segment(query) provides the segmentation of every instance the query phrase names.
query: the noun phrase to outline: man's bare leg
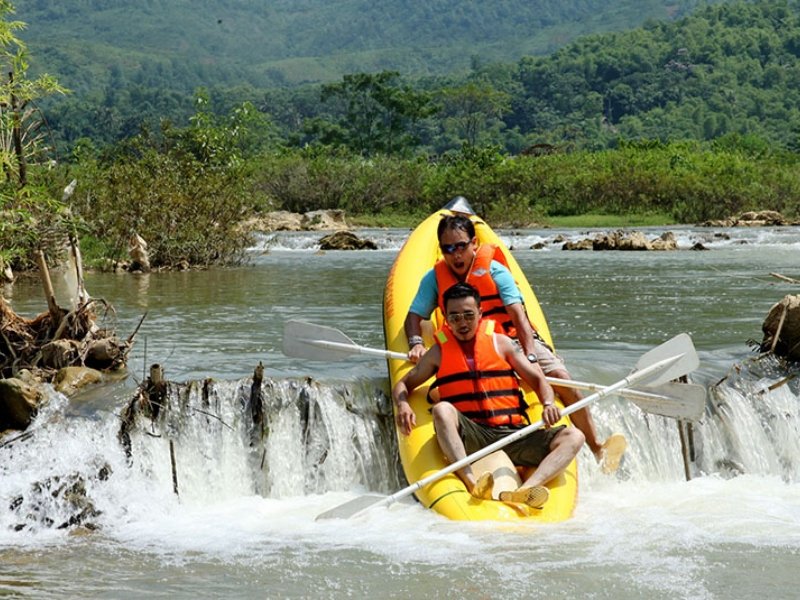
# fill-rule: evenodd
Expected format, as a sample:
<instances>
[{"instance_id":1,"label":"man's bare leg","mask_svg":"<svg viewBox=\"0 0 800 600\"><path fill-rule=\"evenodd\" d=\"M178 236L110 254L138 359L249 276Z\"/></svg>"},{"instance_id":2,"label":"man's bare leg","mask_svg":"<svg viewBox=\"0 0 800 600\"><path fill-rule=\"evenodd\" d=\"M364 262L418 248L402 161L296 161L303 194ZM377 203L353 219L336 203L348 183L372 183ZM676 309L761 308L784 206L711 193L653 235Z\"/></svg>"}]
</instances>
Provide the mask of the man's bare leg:
<instances>
[{"instance_id":1,"label":"man's bare leg","mask_svg":"<svg viewBox=\"0 0 800 600\"><path fill-rule=\"evenodd\" d=\"M440 402L433 405L432 412L437 441L447 461L452 464L466 457L466 451L458 430L458 411L452 404L445 402ZM471 465L468 465L456 471L456 473L466 485L468 491L472 494L475 489L476 481Z\"/></svg>"},{"instance_id":2,"label":"man's bare leg","mask_svg":"<svg viewBox=\"0 0 800 600\"><path fill-rule=\"evenodd\" d=\"M538 466L531 476L524 481L521 487L543 486L564 471L577 454L584 443L584 435L576 427L566 427L555 436L550 445L550 451Z\"/></svg>"},{"instance_id":3,"label":"man's bare leg","mask_svg":"<svg viewBox=\"0 0 800 600\"><path fill-rule=\"evenodd\" d=\"M599 461L602 451L602 444L597 438L596 429L593 418L587 407L571 414L570 418L575 426L584 434L586 442L592 452ZM556 384L552 384L555 390L566 406L571 405L581 400L583 396L580 391L573 388L560 387ZM547 375L559 379L571 379L570 373L563 369L558 369L548 373Z\"/></svg>"},{"instance_id":4,"label":"man's bare leg","mask_svg":"<svg viewBox=\"0 0 800 600\"><path fill-rule=\"evenodd\" d=\"M535 508L539 508L545 504L549 497L549 490L544 485L563 472L579 451L584 442L584 434L575 427L567 427L559 432L552 441L550 445L550 451L534 472L517 490L509 492L501 492L499 499L506 502L523 503Z\"/></svg>"},{"instance_id":5,"label":"man's bare leg","mask_svg":"<svg viewBox=\"0 0 800 600\"><path fill-rule=\"evenodd\" d=\"M574 425L583 432L587 443L604 473L612 473L617 470L622 456L627 446L627 442L622 434L616 433L609 436L602 444L598 439L593 418L588 407L571 414L570 417ZM561 387L554 385L554 387L564 403L568 406L582 399L582 395L577 389ZM557 369L547 374L553 377L563 379L571 379L570 374L564 369Z\"/></svg>"}]
</instances>

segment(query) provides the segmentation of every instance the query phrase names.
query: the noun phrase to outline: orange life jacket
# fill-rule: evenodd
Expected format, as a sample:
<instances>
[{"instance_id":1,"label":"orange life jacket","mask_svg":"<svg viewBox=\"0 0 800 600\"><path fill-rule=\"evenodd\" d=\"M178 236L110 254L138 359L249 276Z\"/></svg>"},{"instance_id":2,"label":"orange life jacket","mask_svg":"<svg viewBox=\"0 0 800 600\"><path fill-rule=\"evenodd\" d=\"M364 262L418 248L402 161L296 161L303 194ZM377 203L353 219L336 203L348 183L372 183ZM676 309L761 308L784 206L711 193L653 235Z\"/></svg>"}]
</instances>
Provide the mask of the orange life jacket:
<instances>
[{"instance_id":1,"label":"orange life jacket","mask_svg":"<svg viewBox=\"0 0 800 600\"><path fill-rule=\"evenodd\" d=\"M474 367L470 368L458 341L447 328L438 330L435 337L441 349L441 360L436 379L430 389L438 388L440 401L450 402L462 413L475 422L491 426L516 425L528 422L523 395L513 369L497 352L494 345L495 322L483 319L479 324L474 343Z\"/></svg>"},{"instance_id":2,"label":"orange life jacket","mask_svg":"<svg viewBox=\"0 0 800 600\"><path fill-rule=\"evenodd\" d=\"M497 323L496 332L504 333L510 337L517 338L516 330L503 302L498 289L490 273L491 260L496 260L507 267L507 262L503 254L498 247L492 244L481 244L476 251L474 260L464 281L479 290L481 301L480 306L483 317L493 319ZM459 281L448 266L444 259L440 259L434 267L438 290L438 305L443 314L446 314L443 297L444 292Z\"/></svg>"}]
</instances>

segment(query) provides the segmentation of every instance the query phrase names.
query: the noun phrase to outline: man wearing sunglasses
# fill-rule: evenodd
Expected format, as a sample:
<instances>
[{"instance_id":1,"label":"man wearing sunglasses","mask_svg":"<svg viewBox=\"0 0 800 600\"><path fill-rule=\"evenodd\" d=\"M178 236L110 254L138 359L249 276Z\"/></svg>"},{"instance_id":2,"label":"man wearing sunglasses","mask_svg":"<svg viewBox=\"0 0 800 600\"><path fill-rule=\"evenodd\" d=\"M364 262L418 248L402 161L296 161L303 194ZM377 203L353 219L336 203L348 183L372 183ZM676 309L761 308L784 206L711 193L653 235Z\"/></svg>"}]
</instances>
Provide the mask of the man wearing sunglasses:
<instances>
[{"instance_id":1,"label":"man wearing sunglasses","mask_svg":"<svg viewBox=\"0 0 800 600\"><path fill-rule=\"evenodd\" d=\"M545 484L564 471L583 445L585 436L575 427L553 426L560 418L560 412L554 401L553 392L538 364L527 359L518 345L506 335L495 332L494 321L481 319L481 299L477 289L467 283L457 283L443 294L448 326L436 333L436 343L393 388L392 396L396 406L397 424L406 436L416 425L416 417L408 402L408 394L436 373L437 378L430 389L438 388L432 411L437 441L447 461L456 462L529 424L516 374L531 386L542 404L545 429L540 429L506 446L504 450L515 465L537 468L518 490L500 492L499 500L523 504L539 509L549 499L549 491ZM477 498L492 499L493 478L490 471L477 480L470 465L456 471L470 493Z\"/></svg>"},{"instance_id":2,"label":"man wearing sunglasses","mask_svg":"<svg viewBox=\"0 0 800 600\"><path fill-rule=\"evenodd\" d=\"M522 296L510 271L495 258L495 248L490 245L477 246L474 223L464 215L449 215L442 218L438 226L437 233L443 257L423 278L405 321L404 326L409 344L409 360L416 364L426 352L421 332L422 321L429 318L438 305L444 313L443 292L457 282L466 282L477 288L480 294L483 316L497 321L508 336L516 339L530 362L537 362L548 376L563 379L572 379L563 362L536 334L527 316ZM598 439L594 422L589 409L585 408L572 414L572 420L585 436L587 444L606 474L616 471L626 446L625 438L620 434L614 434L601 443ZM570 388L558 388L558 392L567 406L579 401L582 396L578 391Z\"/></svg>"}]
</instances>

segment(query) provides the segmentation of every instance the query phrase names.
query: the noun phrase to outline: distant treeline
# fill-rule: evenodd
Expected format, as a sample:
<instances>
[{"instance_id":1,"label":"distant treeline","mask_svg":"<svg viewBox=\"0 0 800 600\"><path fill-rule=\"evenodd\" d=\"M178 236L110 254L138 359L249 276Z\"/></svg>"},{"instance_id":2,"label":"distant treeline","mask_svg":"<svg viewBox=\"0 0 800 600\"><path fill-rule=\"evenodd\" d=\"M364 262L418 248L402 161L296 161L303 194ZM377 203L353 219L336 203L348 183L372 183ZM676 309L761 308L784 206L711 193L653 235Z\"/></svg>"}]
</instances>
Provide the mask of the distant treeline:
<instances>
[{"instance_id":1,"label":"distant treeline","mask_svg":"<svg viewBox=\"0 0 800 600\"><path fill-rule=\"evenodd\" d=\"M79 179L81 201L72 205L81 221L85 240L103 240L99 255L124 259L131 230L140 233L150 243L153 265L214 264L240 258L248 239L239 224L248 217L272 210L303 212L318 209L345 209L351 218L370 214L377 224L391 224L397 215L425 217L458 193L467 196L475 209L496 226L527 226L548 221L550 217L594 214L617 215L658 215L663 221L689 223L723 218L749 210L774 209L794 218L800 215L800 156L790 152L774 152L759 138L731 134L713 142L629 143L615 149L512 157L489 149L467 148L436 161L381 155L370 158L305 149L247 155L234 140L213 134L219 124L207 123L171 133L165 141L139 137L120 154L93 157L84 154L71 171Z\"/></svg>"},{"instance_id":2,"label":"distant treeline","mask_svg":"<svg viewBox=\"0 0 800 600\"><path fill-rule=\"evenodd\" d=\"M479 147L491 145L514 155L541 143L564 149L599 149L616 147L620 140L711 140L733 133L759 136L775 148L798 150L800 130L800 6L796 0L764 0L706 6L676 22L653 22L630 32L585 37L546 57L527 57L515 63L484 63L476 56L469 75L413 79L394 71L348 74L337 83L289 88L257 89L252 86L207 86L211 109L221 116L244 102L250 102L271 122L275 139L284 147L339 147L363 156L386 154L405 156L440 155L468 146ZM131 136L145 127L155 132L167 121L181 127L194 112L193 95L162 84L176 75L174 71L159 65L160 73L134 84L117 68L101 98L60 98L49 101L44 108L54 136L65 153L84 137L100 148Z\"/></svg>"},{"instance_id":3,"label":"distant treeline","mask_svg":"<svg viewBox=\"0 0 800 600\"><path fill-rule=\"evenodd\" d=\"M797 135L800 130L800 16L796 2L772 0L708 7L675 25L654 23L634 32L587 38L545 59L527 58L513 65L476 65L470 77L411 81L396 72L354 73L328 85L253 93L253 89L210 89L185 100L179 93L165 94L146 87L110 87L100 109L65 100L59 88L45 78L33 94L14 49L0 44L0 59L17 66L15 77L0 83L0 96L26 100L0 120L0 141L36 131L25 143L0 145L7 180L0 185L0 261L19 269L29 267L38 248L57 253L65 235L79 235L88 259L124 259L133 232L148 241L152 266L211 265L241 260L250 238L241 223L265 211L334 208L392 223L393 217L425 216L459 193L493 224L523 226L558 216L596 214L651 215L686 224L729 216L746 210L774 209L793 219L800 216L800 156ZM37 111L20 109L48 96L49 129L37 127ZM52 136L60 135L67 150L60 161L47 160ZM165 119L171 108L185 105L186 119ZM71 179L78 180L73 196L61 193ZM0 19L0 33L14 27Z\"/></svg>"},{"instance_id":4,"label":"distant treeline","mask_svg":"<svg viewBox=\"0 0 800 600\"><path fill-rule=\"evenodd\" d=\"M260 89L333 81L347 73L395 70L413 77L467 72L472 62L512 62L523 56L547 54L584 34L627 30L652 19L678 19L706 0L438 0L429 3L416 0L145 0L17 0L17 18L29 24L26 38L36 60L33 66L54 74L82 98L94 97L110 85L109 69L116 71L113 82L189 92L214 82L222 86L250 85Z\"/></svg>"}]
</instances>

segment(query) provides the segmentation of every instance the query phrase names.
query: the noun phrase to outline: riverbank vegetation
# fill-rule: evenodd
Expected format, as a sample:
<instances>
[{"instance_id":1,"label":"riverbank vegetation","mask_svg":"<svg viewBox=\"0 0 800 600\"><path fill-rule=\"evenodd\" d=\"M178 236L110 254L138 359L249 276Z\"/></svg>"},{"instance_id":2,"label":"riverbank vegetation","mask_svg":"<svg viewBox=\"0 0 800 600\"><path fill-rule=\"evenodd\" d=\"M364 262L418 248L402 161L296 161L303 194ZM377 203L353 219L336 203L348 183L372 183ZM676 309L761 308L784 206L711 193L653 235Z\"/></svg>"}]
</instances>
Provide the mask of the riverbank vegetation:
<instances>
[{"instance_id":1,"label":"riverbank vegetation","mask_svg":"<svg viewBox=\"0 0 800 600\"><path fill-rule=\"evenodd\" d=\"M752 210L772 209L792 218L800 217L800 84L800 10L796 2L767 0L710 6L676 23L653 23L632 32L585 38L546 58L528 58L511 65L476 65L468 76L411 80L393 71L347 74L340 81L319 86L265 91L259 98L241 99L254 91L208 89L196 92L186 124L163 117L153 123L144 109L140 121L97 134L90 109L67 117L56 102L49 105L63 154L57 161L30 160L24 186L18 175L5 179L0 256L19 269L31 264L31 254L49 239L54 252L65 236L79 234L90 262L124 260L133 234L146 239L152 268L234 263L241 259L249 238L241 223L258 214L276 210L299 212L340 208L363 225L413 224L458 193L467 197L475 209L497 227L570 222L585 226L604 214L614 225L658 222L695 223ZM49 144L33 139L22 156L33 157ZM14 68L16 86L26 81L25 69ZM76 179L75 194L62 196L61 189ZM103 110L131 100L113 96ZM40 92L64 91L50 81ZM13 134L14 119L0 125Z\"/></svg>"}]
</instances>

